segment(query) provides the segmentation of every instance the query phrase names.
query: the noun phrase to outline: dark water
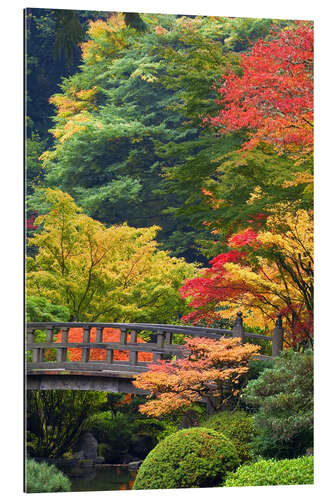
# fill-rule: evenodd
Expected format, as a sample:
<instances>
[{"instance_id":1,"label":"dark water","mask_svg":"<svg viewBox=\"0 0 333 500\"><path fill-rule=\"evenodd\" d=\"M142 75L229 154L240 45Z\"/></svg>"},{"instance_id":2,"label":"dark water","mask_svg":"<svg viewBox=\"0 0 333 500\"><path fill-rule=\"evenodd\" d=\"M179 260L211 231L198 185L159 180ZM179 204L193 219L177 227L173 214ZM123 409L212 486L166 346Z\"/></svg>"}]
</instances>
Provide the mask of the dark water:
<instances>
[{"instance_id":1,"label":"dark water","mask_svg":"<svg viewBox=\"0 0 333 500\"><path fill-rule=\"evenodd\" d=\"M125 467L118 467L99 468L69 468L61 467L61 469L71 481L71 492L88 491L100 491L123 490L131 490L137 473L136 471L130 471Z\"/></svg>"}]
</instances>

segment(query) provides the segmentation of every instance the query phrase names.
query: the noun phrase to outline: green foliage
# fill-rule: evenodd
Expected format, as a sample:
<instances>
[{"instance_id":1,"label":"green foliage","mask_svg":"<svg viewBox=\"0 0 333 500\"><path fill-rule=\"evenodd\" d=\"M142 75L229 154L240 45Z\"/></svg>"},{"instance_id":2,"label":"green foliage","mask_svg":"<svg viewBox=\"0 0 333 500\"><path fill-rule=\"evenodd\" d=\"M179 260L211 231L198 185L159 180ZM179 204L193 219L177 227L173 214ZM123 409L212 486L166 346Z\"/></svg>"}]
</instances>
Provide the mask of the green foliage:
<instances>
[{"instance_id":1,"label":"green foliage","mask_svg":"<svg viewBox=\"0 0 333 500\"><path fill-rule=\"evenodd\" d=\"M156 434L156 438L158 443L162 442L164 440L169 436L176 433L178 430L179 432L179 426L175 421L170 418L164 417L161 421L163 428L161 431Z\"/></svg>"},{"instance_id":2,"label":"green foliage","mask_svg":"<svg viewBox=\"0 0 333 500\"><path fill-rule=\"evenodd\" d=\"M47 185L57 187L71 194L88 214L106 223L118 223L126 220L131 226L147 225L147 221L160 224L163 228L158 238L166 248L191 260L201 259L196 240L211 240L211 235L202 224L202 213L195 214L195 208L201 211L204 198L201 189L217 168L211 161L239 147L241 139L236 135L221 141L219 136L202 126L202 117L217 111L216 96L212 86L220 81L222 69L228 65L236 69L238 57L232 50L242 50L248 47L247 36L251 39L267 34L272 20L244 20L240 23L230 19L197 16L193 18L167 15L144 15L145 30L133 29L130 18L141 19L135 14L125 14L125 24L122 15L113 16L105 23L99 22L97 27L91 26L88 33L89 41L83 48L83 63L78 73L63 80L61 91L50 100L58 107L54 122L55 147L43 155ZM237 37L238 28L242 32L243 47L232 47L231 37ZM184 216L184 220L174 219L178 211Z\"/></svg>"},{"instance_id":3,"label":"green foliage","mask_svg":"<svg viewBox=\"0 0 333 500\"><path fill-rule=\"evenodd\" d=\"M34 438L33 445L30 449L31 455L35 456L48 458L59 457L72 448L85 427L86 421L90 416L103 407L106 401L106 393L90 391L60 390L47 390L45 391L27 391L27 431L37 437L38 441ZM28 434L29 442L32 435Z\"/></svg>"},{"instance_id":4,"label":"green foliage","mask_svg":"<svg viewBox=\"0 0 333 500\"><path fill-rule=\"evenodd\" d=\"M240 459L240 462L243 463L251 461L251 448L250 443L253 437L254 432L253 427L253 417L247 414L243 411L222 411L200 422L203 427L212 429L222 434L230 440L234 444Z\"/></svg>"},{"instance_id":5,"label":"green foliage","mask_svg":"<svg viewBox=\"0 0 333 500\"><path fill-rule=\"evenodd\" d=\"M47 141L41 139L40 135L36 132L32 131L31 136L26 139L25 147L26 149L26 183L27 195L31 195L35 186L39 184L42 181L43 177L42 162L38 159L47 146Z\"/></svg>"},{"instance_id":6,"label":"green foliage","mask_svg":"<svg viewBox=\"0 0 333 500\"><path fill-rule=\"evenodd\" d=\"M55 25L55 34L54 53L58 58L64 50L66 61L73 62L73 45L76 45L84 40L84 31L79 18L78 12L73 10L68 10L58 9L54 11Z\"/></svg>"},{"instance_id":7,"label":"green foliage","mask_svg":"<svg viewBox=\"0 0 333 500\"><path fill-rule=\"evenodd\" d=\"M222 155L214 161L213 176L206 177L204 187L218 200L223 200L217 208L206 214L206 221L213 223L214 227L220 227L222 232L226 229L234 231L235 223L247 227L249 223L257 214L262 213L278 203L293 202L296 211L299 208L311 209L313 201L312 195L304 193L307 183L281 189L283 182L293 180L295 172L308 171L310 166L304 163L302 166L296 165L294 161L285 156L279 156L268 146L260 146L253 150L240 153L239 148L234 148L234 151ZM260 189L260 197L251 198L256 189ZM241 205L243 210L238 210Z\"/></svg>"},{"instance_id":8,"label":"green foliage","mask_svg":"<svg viewBox=\"0 0 333 500\"><path fill-rule=\"evenodd\" d=\"M274 365L274 360L273 358L271 359L266 359L250 360L249 365L249 371L247 375L248 380L253 380L258 378L262 372L264 370L267 368L271 369Z\"/></svg>"},{"instance_id":9,"label":"green foliage","mask_svg":"<svg viewBox=\"0 0 333 500\"><path fill-rule=\"evenodd\" d=\"M249 486L295 485L308 484L313 484L314 480L314 461L313 456L304 456L296 459L286 459L277 461L272 459L270 460L262 460L250 465L243 465L238 468L236 472L228 474L226 481L222 486L230 487Z\"/></svg>"},{"instance_id":10,"label":"green foliage","mask_svg":"<svg viewBox=\"0 0 333 500\"><path fill-rule=\"evenodd\" d=\"M39 463L32 459L27 459L26 466L26 489L27 493L37 493L60 492L69 492L71 488L70 480L60 471L53 465L49 465L46 463Z\"/></svg>"},{"instance_id":11,"label":"green foliage","mask_svg":"<svg viewBox=\"0 0 333 500\"><path fill-rule=\"evenodd\" d=\"M216 486L225 475L227 471L235 470L239 464L239 459L234 445L226 438L220 434L210 429L200 428L192 428L179 431L171 435L157 445L146 458L140 468L134 484L133 489L156 489L201 487Z\"/></svg>"},{"instance_id":12,"label":"green foliage","mask_svg":"<svg viewBox=\"0 0 333 500\"><path fill-rule=\"evenodd\" d=\"M144 32L147 30L147 26L138 13L122 13L124 14L124 18L126 25L132 27L138 31L139 32Z\"/></svg>"},{"instance_id":13,"label":"green foliage","mask_svg":"<svg viewBox=\"0 0 333 500\"><path fill-rule=\"evenodd\" d=\"M43 297L33 296L28 296L26 299L26 318L27 322L65 322L69 321L70 314L69 310L65 306L53 304Z\"/></svg>"},{"instance_id":14,"label":"green foliage","mask_svg":"<svg viewBox=\"0 0 333 500\"><path fill-rule=\"evenodd\" d=\"M124 456L128 453L130 446L132 430L132 420L130 416L119 413L113 416L110 411L104 411L91 416L87 422L86 426L86 430L92 433L99 443L103 444L102 448L99 451L105 459L106 463L119 463Z\"/></svg>"},{"instance_id":15,"label":"green foliage","mask_svg":"<svg viewBox=\"0 0 333 500\"><path fill-rule=\"evenodd\" d=\"M173 422L166 419L160 420L153 418L142 418L138 411L134 412L129 402L119 407L119 410L113 414L109 411L102 411L90 417L86 423L85 430L91 432L100 444L99 447L99 454L105 458L106 463L118 463L122 461L127 454L138 456L143 454L143 459L148 452L143 449L140 451L132 449L135 447L137 438L142 439L147 436L147 442L151 443L150 450L160 441L170 434L178 431L178 426Z\"/></svg>"},{"instance_id":16,"label":"green foliage","mask_svg":"<svg viewBox=\"0 0 333 500\"><path fill-rule=\"evenodd\" d=\"M30 295L40 295L54 304L66 306L70 312L70 321L91 321L165 323L169 323L186 309L186 305L179 295L178 290L185 278L193 275L196 266L187 263L182 259L172 258L164 251L159 250L155 238L159 227L155 226L140 228L130 227L126 224L116 225L108 228L84 214L69 195L58 190L47 189L44 193L49 212L44 216L39 216L35 222L41 227L28 242L38 250L35 258L29 257L27 261L27 290Z\"/></svg>"},{"instance_id":17,"label":"green foliage","mask_svg":"<svg viewBox=\"0 0 333 500\"><path fill-rule=\"evenodd\" d=\"M69 309L61 305L55 305L43 297L33 296L26 296L26 322L65 322L69 321L70 315ZM34 342L46 342L46 330L35 330L34 335ZM27 350L27 360L28 362L32 361L32 352ZM56 350L52 349L49 351L52 352L54 358L56 354Z\"/></svg>"},{"instance_id":18,"label":"green foliage","mask_svg":"<svg viewBox=\"0 0 333 500\"><path fill-rule=\"evenodd\" d=\"M79 45L74 43L69 47L69 43L74 42L73 35L70 31L70 18L73 23L73 11L67 10L39 8L26 8L25 13L26 61L27 83L27 131L29 139L34 130L43 140L47 138L47 148L52 144L48 131L52 125L52 107L49 101L50 96L57 91L63 77L67 77L76 71L81 61L81 51ZM102 19L108 17L109 13L90 10L77 11L77 16L83 28L84 39L89 19ZM72 60L65 59L62 49L60 57L54 58L56 39L58 39L58 46L60 50L66 43L72 55ZM64 39L64 28L66 24L69 29L68 34L69 41ZM61 11L63 16L64 23L56 25ZM68 24L66 20L66 13L68 13Z\"/></svg>"},{"instance_id":19,"label":"green foliage","mask_svg":"<svg viewBox=\"0 0 333 500\"><path fill-rule=\"evenodd\" d=\"M307 448L313 446L313 351L307 351L300 353L289 350L283 352L280 357L275 360L273 368L265 368L256 380L251 380L243 392L242 398L257 411L254 416L254 426L256 434L252 444L254 453L269 458L291 458L303 455Z\"/></svg>"}]
</instances>

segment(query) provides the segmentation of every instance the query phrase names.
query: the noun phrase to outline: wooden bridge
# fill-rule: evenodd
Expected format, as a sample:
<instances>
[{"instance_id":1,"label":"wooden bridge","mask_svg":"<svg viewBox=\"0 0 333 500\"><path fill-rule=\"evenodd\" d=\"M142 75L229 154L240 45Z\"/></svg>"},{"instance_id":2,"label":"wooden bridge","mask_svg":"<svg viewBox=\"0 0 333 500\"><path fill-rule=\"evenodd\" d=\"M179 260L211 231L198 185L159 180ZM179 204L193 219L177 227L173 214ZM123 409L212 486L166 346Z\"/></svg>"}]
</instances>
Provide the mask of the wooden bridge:
<instances>
[{"instance_id":1,"label":"wooden bridge","mask_svg":"<svg viewBox=\"0 0 333 500\"><path fill-rule=\"evenodd\" d=\"M267 336L245 332L243 325L241 313L238 313L235 324L232 330L200 327L158 324L130 323L59 323L52 322L27 324L27 338L26 349L30 355L30 360L26 364L26 389L31 390L70 389L130 393L145 393L135 387L132 382L136 374L148 370L149 363L174 356L178 358L183 356L183 350L181 345L174 343L174 334L181 334L186 336L218 339L223 336L240 338L242 343L251 338L272 341L272 357L278 356L282 350L283 334L281 316L278 317L272 336ZM103 341L103 336L107 329L114 329L118 332L119 342L109 342ZM82 342L68 342L69 332L78 327L83 333ZM68 361L68 349L79 349L81 356L80 361ZM138 335L141 331L150 334L150 342L138 342ZM39 330L46 331L46 340L38 343L35 338L36 334ZM105 353L102 360L93 360L91 355L96 349ZM96 337L96 342L91 341L92 331ZM50 361L49 352L53 352L54 360ZM142 357L148 358L152 361L141 361ZM140 353L149 353L149 356L144 356ZM122 356L117 355L122 352Z\"/></svg>"}]
</instances>

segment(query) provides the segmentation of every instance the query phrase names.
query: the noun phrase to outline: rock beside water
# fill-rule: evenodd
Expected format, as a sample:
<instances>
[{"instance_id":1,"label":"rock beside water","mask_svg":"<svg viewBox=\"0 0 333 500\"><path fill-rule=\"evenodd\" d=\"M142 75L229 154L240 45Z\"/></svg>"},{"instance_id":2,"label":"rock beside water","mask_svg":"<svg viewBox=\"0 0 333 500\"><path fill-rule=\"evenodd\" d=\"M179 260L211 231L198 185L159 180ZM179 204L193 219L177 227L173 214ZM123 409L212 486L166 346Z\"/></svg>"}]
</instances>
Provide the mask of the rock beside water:
<instances>
[{"instance_id":1,"label":"rock beside water","mask_svg":"<svg viewBox=\"0 0 333 500\"><path fill-rule=\"evenodd\" d=\"M75 454L75 458L84 459L97 460L97 451L98 443L94 436L91 433L87 432L82 434L77 444L77 450Z\"/></svg>"}]
</instances>

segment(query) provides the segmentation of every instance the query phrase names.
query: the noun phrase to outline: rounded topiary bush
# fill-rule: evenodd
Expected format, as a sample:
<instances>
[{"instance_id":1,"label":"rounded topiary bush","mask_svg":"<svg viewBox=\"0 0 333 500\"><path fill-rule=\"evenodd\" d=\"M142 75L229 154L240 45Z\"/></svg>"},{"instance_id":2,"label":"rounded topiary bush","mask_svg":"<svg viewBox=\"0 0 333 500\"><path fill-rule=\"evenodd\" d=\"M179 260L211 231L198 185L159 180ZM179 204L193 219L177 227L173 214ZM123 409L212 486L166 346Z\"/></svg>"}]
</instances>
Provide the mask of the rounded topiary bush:
<instances>
[{"instance_id":1,"label":"rounded topiary bush","mask_svg":"<svg viewBox=\"0 0 333 500\"><path fill-rule=\"evenodd\" d=\"M69 492L71 488L70 480L59 470L53 465L49 465L45 462L39 463L32 459L27 459L26 466L26 489L27 493L31 493L64 492Z\"/></svg>"},{"instance_id":2,"label":"rounded topiary bush","mask_svg":"<svg viewBox=\"0 0 333 500\"><path fill-rule=\"evenodd\" d=\"M250 465L244 465L239 467L236 472L228 474L225 483L221 485L228 487L239 486L259 486L282 485L292 485L313 484L314 480L314 465L313 456L305 456L295 459L286 459L277 461L273 459L267 460L261 460Z\"/></svg>"},{"instance_id":3,"label":"rounded topiary bush","mask_svg":"<svg viewBox=\"0 0 333 500\"><path fill-rule=\"evenodd\" d=\"M157 445L147 456L140 468L134 484L133 489L161 489L217 486L224 478L227 472L236 470L240 462L236 449L232 442L224 436L214 430L199 427L182 430L171 435Z\"/></svg>"},{"instance_id":4,"label":"rounded topiary bush","mask_svg":"<svg viewBox=\"0 0 333 500\"><path fill-rule=\"evenodd\" d=\"M240 459L240 462L243 463L251 461L251 448L250 444L254 434L254 429L253 416L243 411L236 411L232 412L228 411L222 411L210 417L203 422L203 426L206 428L210 428L222 434L233 442L235 446Z\"/></svg>"}]
</instances>

